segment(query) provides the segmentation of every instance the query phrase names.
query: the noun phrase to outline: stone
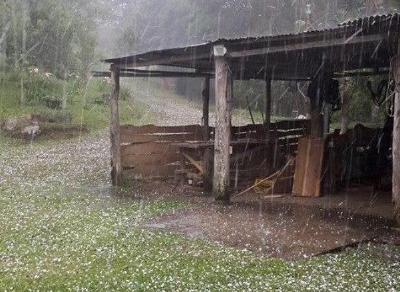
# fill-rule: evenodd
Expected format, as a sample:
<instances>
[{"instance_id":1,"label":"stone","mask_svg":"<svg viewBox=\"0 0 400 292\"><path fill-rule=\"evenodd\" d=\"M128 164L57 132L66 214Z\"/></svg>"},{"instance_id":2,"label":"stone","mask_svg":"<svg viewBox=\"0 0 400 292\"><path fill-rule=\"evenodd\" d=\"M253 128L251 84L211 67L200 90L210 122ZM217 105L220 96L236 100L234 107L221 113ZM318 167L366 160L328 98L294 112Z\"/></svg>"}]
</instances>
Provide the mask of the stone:
<instances>
[{"instance_id":1,"label":"stone","mask_svg":"<svg viewBox=\"0 0 400 292\"><path fill-rule=\"evenodd\" d=\"M6 131L12 131L16 129L18 127L20 123L18 119L13 117L12 118L8 118L5 122L3 126L3 129Z\"/></svg>"},{"instance_id":2,"label":"stone","mask_svg":"<svg viewBox=\"0 0 400 292\"><path fill-rule=\"evenodd\" d=\"M24 127L21 132L23 133L21 134L27 134L33 136L35 136L39 134L40 133L40 129L39 125L35 124L33 125L29 125Z\"/></svg>"}]
</instances>

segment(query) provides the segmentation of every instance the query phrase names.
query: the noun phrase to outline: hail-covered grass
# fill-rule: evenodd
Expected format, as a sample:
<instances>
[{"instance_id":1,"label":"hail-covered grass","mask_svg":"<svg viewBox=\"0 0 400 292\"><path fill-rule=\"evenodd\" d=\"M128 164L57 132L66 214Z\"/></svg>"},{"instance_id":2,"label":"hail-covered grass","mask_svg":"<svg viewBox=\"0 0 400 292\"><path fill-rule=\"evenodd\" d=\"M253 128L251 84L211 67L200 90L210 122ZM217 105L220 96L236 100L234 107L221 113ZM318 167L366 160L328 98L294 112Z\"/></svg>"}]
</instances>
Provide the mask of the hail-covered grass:
<instances>
[{"instance_id":1,"label":"hail-covered grass","mask_svg":"<svg viewBox=\"0 0 400 292\"><path fill-rule=\"evenodd\" d=\"M399 249L391 246L366 246L360 250L291 262L278 259L270 259L257 256L249 251L230 248L214 243L142 227L141 221L156 214L185 207L182 203L161 200L151 201L115 194L109 183L109 167L107 134L99 133L79 139L46 143L17 143L1 138L0 144L0 291L227 291L398 291L400 278Z\"/></svg>"}]
</instances>

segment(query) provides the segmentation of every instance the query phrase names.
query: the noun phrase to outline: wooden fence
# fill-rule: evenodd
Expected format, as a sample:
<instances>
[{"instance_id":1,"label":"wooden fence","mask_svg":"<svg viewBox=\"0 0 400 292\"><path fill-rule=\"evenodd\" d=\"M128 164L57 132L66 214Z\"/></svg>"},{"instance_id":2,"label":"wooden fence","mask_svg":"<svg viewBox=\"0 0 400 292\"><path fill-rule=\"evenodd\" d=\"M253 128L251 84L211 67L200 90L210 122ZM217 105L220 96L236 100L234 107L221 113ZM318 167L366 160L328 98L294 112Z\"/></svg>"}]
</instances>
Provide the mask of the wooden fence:
<instances>
[{"instance_id":1,"label":"wooden fence","mask_svg":"<svg viewBox=\"0 0 400 292\"><path fill-rule=\"evenodd\" d=\"M138 127L126 125L120 127L121 155L121 161L124 172L124 177L130 178L173 177L177 168L179 167L179 149L173 145L174 143L190 141L202 141L202 127L198 125L167 127L160 127L152 125L147 125Z\"/></svg>"},{"instance_id":2,"label":"wooden fence","mask_svg":"<svg viewBox=\"0 0 400 292\"><path fill-rule=\"evenodd\" d=\"M125 178L172 178L179 167L179 148L173 144L184 142L195 141L203 141L203 135L202 126L198 125L174 126L160 126L148 125L136 127L128 125L120 126L121 160ZM310 125L309 120L289 120L272 123L271 128L270 137L275 137L281 154L292 153L296 152L298 139L308 133ZM232 141L245 139L260 140L265 140L267 138L265 127L261 124L232 127ZM210 138L214 139L214 128L210 127Z\"/></svg>"}]
</instances>

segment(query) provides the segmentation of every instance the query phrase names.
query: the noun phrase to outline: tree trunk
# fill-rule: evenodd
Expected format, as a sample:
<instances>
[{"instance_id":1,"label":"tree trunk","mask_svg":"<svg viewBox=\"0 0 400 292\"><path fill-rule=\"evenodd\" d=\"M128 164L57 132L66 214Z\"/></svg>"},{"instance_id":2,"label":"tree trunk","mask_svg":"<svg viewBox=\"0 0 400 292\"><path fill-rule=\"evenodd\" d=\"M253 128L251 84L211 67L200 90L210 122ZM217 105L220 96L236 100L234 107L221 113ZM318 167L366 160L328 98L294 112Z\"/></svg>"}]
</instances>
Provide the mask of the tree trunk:
<instances>
[{"instance_id":1,"label":"tree trunk","mask_svg":"<svg viewBox=\"0 0 400 292\"><path fill-rule=\"evenodd\" d=\"M393 152L393 171L392 175L393 183L393 189L392 198L394 205L394 216L396 221L400 226L400 54L393 58L392 63L393 68L392 68L395 81L396 85L394 112L393 140L392 150Z\"/></svg>"},{"instance_id":2,"label":"tree trunk","mask_svg":"<svg viewBox=\"0 0 400 292\"><path fill-rule=\"evenodd\" d=\"M113 65L111 65L111 80L112 84L111 99L110 105L111 111L110 137L111 143L111 175L112 183L115 187L119 185L119 179L122 172L120 152L120 147L119 124L119 110L118 105L120 85L119 69Z\"/></svg>"},{"instance_id":3,"label":"tree trunk","mask_svg":"<svg viewBox=\"0 0 400 292\"><path fill-rule=\"evenodd\" d=\"M230 142L231 114L230 97L228 93L228 64L226 59L222 57L216 58L215 59L215 88L216 110L215 133L214 160L214 170L213 193L217 201L218 200L229 201L230 198L228 190L229 186L230 163Z\"/></svg>"}]
</instances>

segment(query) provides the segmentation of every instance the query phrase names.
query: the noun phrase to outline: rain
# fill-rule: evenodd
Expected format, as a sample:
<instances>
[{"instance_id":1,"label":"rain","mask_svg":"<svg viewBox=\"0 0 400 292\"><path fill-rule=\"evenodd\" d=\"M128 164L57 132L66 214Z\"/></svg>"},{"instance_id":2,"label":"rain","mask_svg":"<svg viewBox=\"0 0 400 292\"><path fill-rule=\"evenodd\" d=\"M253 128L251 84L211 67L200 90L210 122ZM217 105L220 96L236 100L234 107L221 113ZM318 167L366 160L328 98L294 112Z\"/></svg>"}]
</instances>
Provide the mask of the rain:
<instances>
[{"instance_id":1,"label":"rain","mask_svg":"<svg viewBox=\"0 0 400 292\"><path fill-rule=\"evenodd\" d=\"M395 0L101 0L4 0L0 5L0 291L400 291L400 148L400 88L400 2Z\"/></svg>"}]
</instances>

